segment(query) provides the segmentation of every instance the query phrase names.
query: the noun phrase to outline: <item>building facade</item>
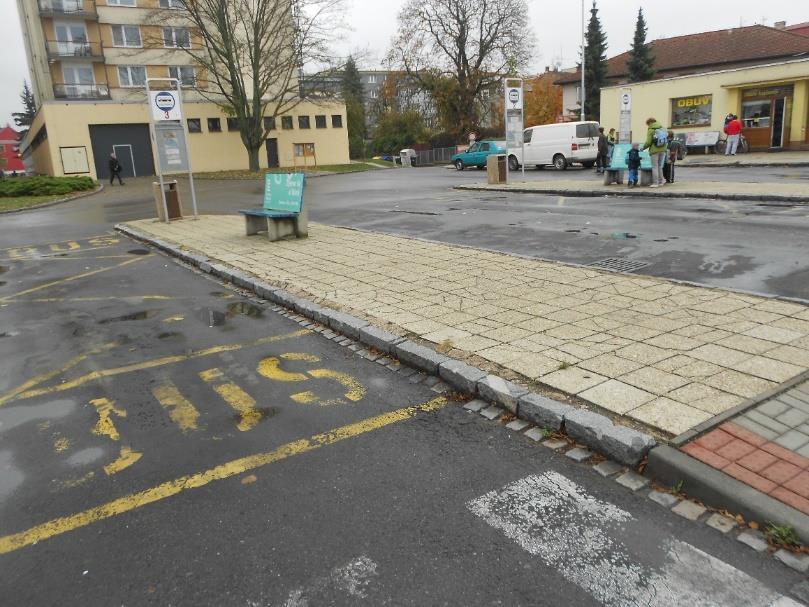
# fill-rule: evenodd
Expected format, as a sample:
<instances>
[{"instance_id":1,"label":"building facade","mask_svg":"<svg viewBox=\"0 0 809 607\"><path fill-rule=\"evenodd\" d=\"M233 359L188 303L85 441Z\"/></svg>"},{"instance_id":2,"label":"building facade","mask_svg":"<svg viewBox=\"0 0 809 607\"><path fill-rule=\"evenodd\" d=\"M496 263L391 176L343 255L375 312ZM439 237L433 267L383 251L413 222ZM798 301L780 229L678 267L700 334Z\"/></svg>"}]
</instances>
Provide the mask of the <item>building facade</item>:
<instances>
[{"instance_id":1,"label":"building facade","mask_svg":"<svg viewBox=\"0 0 809 607\"><path fill-rule=\"evenodd\" d=\"M107 160L111 152L119 153L125 176L154 174L153 150L149 134L145 87L146 78L177 78L182 83L190 158L195 172L247 168L247 155L235 124L216 103L210 101L213 91L199 90L205 80L190 51L201 48L201 37L187 23L180 0L17 0L34 96L39 110L21 149L34 172L55 175L87 175L99 179L108 176ZM290 167L316 164L340 164L349 162L345 110L343 103L305 101L267 125L270 131L261 160L261 167Z\"/></svg>"},{"instance_id":2,"label":"building facade","mask_svg":"<svg viewBox=\"0 0 809 607\"><path fill-rule=\"evenodd\" d=\"M7 174L21 174L25 173L25 167L19 155L19 137L17 131L7 124L6 126L0 129L0 170Z\"/></svg>"}]
</instances>

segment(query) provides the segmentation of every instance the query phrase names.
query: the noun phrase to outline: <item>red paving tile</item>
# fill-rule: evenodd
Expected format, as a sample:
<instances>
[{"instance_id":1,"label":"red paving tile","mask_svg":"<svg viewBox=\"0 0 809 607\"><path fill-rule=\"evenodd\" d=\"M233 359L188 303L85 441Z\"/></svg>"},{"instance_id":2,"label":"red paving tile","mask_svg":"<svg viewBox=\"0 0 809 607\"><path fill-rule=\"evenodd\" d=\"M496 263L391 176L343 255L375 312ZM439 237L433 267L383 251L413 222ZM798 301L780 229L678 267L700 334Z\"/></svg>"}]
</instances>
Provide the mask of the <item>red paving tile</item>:
<instances>
[{"instance_id":1,"label":"red paving tile","mask_svg":"<svg viewBox=\"0 0 809 607\"><path fill-rule=\"evenodd\" d=\"M720 429L715 429L698 438L695 443L711 451L715 451L721 447L734 440L734 436L727 433Z\"/></svg>"},{"instance_id":2,"label":"red paving tile","mask_svg":"<svg viewBox=\"0 0 809 607\"><path fill-rule=\"evenodd\" d=\"M767 439L732 422L727 422L718 427L721 429L739 439L759 447L767 442Z\"/></svg>"},{"instance_id":3,"label":"red paving tile","mask_svg":"<svg viewBox=\"0 0 809 607\"><path fill-rule=\"evenodd\" d=\"M776 483L782 485L799 474L803 470L787 461L780 460L758 473L763 477Z\"/></svg>"},{"instance_id":4,"label":"red paving tile","mask_svg":"<svg viewBox=\"0 0 809 607\"><path fill-rule=\"evenodd\" d=\"M779 458L787 461L803 469L809 468L809 459L805 458L774 443L768 442L761 446L761 449Z\"/></svg>"},{"instance_id":5,"label":"red paving tile","mask_svg":"<svg viewBox=\"0 0 809 607\"><path fill-rule=\"evenodd\" d=\"M736 463L754 472L758 473L765 468L780 460L773 455L760 449L758 449L736 461Z\"/></svg>"},{"instance_id":6,"label":"red paving tile","mask_svg":"<svg viewBox=\"0 0 809 607\"><path fill-rule=\"evenodd\" d=\"M681 448L682 450L693 457L717 469L721 469L728 465L730 461L703 447L695 443L690 443Z\"/></svg>"},{"instance_id":7,"label":"red paving tile","mask_svg":"<svg viewBox=\"0 0 809 607\"><path fill-rule=\"evenodd\" d=\"M756 447L742 440L733 437L733 440L715 451L717 455L731 461L735 461L751 453L756 450Z\"/></svg>"},{"instance_id":8,"label":"red paving tile","mask_svg":"<svg viewBox=\"0 0 809 607\"><path fill-rule=\"evenodd\" d=\"M753 487L765 493L770 493L777 487L776 483L762 477L757 474L746 469L733 462L721 470L740 481Z\"/></svg>"},{"instance_id":9,"label":"red paving tile","mask_svg":"<svg viewBox=\"0 0 809 607\"><path fill-rule=\"evenodd\" d=\"M803 497L809 499L809 472L803 471L798 475L783 484L785 488L789 489L790 491L794 492Z\"/></svg>"},{"instance_id":10,"label":"red paving tile","mask_svg":"<svg viewBox=\"0 0 809 607\"><path fill-rule=\"evenodd\" d=\"M778 487L770 493L771 496L796 509L806 514L809 514L809 500L806 499L782 487Z\"/></svg>"}]
</instances>

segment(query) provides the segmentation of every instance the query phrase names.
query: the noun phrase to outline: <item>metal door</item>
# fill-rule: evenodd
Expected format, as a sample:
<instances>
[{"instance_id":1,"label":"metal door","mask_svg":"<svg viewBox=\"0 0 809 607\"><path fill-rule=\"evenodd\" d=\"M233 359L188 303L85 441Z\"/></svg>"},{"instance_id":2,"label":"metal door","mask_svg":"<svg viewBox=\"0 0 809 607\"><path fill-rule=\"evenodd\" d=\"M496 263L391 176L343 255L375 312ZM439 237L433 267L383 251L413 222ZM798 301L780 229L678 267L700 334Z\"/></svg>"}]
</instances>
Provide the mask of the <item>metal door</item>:
<instances>
[{"instance_id":1,"label":"metal door","mask_svg":"<svg viewBox=\"0 0 809 607\"><path fill-rule=\"evenodd\" d=\"M269 168L278 168L279 166L278 144L278 140L275 138L268 138L266 141L266 150Z\"/></svg>"},{"instance_id":2,"label":"metal door","mask_svg":"<svg viewBox=\"0 0 809 607\"><path fill-rule=\"evenodd\" d=\"M131 144L116 144L112 146L115 154L122 169L121 174L122 177L135 177L137 174L135 169L134 156Z\"/></svg>"},{"instance_id":3,"label":"metal door","mask_svg":"<svg viewBox=\"0 0 809 607\"><path fill-rule=\"evenodd\" d=\"M785 121L786 98L778 98L773 100L772 115L771 140L771 148L779 148L783 146Z\"/></svg>"}]
</instances>

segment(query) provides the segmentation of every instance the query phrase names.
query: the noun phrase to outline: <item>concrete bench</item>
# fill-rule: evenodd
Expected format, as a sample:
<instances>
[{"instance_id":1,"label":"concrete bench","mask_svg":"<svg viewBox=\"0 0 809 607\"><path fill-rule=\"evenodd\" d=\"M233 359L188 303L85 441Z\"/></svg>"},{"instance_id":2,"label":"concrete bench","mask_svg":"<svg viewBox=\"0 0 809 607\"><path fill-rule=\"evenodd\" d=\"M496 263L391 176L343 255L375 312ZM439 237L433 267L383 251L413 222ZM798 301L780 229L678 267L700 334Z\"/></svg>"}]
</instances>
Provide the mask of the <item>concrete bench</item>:
<instances>
[{"instance_id":1,"label":"concrete bench","mask_svg":"<svg viewBox=\"0 0 809 607\"><path fill-rule=\"evenodd\" d=\"M607 185L624 183L624 172L629 170L626 161L626 154L631 148L631 144L615 144L613 151L610 166L605 169L604 184ZM652 181L652 174L651 159L647 150L640 151L641 162L641 166L639 170L640 178L640 185L650 185Z\"/></svg>"},{"instance_id":2,"label":"concrete bench","mask_svg":"<svg viewBox=\"0 0 809 607\"><path fill-rule=\"evenodd\" d=\"M297 192L298 198L292 197L265 195L264 208L242 210L238 212L245 216L246 224L246 235L251 236L265 231L269 240L274 241L292 237L299 238L308 237L308 207L303 204L302 185L301 189ZM285 184L286 177L268 176L266 180L268 185L271 179L280 186ZM289 179L295 178L293 174Z\"/></svg>"}]
</instances>

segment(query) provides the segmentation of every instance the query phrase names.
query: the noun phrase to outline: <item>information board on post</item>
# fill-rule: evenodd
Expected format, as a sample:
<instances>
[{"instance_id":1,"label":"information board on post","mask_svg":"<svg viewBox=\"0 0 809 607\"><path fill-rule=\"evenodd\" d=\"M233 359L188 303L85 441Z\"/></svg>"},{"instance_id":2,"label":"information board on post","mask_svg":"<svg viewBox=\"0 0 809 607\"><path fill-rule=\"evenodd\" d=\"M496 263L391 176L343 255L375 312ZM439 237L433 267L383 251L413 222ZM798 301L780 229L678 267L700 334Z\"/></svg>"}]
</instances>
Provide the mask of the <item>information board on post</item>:
<instances>
[{"instance_id":1,"label":"information board on post","mask_svg":"<svg viewBox=\"0 0 809 607\"><path fill-rule=\"evenodd\" d=\"M520 149L522 153L519 157L524 157L524 99L523 84L522 80L517 79L508 78L504 80L504 97L507 160L506 164L507 168L506 176L509 174L508 164L508 152L512 149ZM523 175L524 177L524 161L523 164Z\"/></svg>"},{"instance_id":2,"label":"information board on post","mask_svg":"<svg viewBox=\"0 0 809 607\"><path fill-rule=\"evenodd\" d=\"M155 124L155 136L161 173L168 174L175 172L185 172L189 171L187 149L184 131L179 123L164 121Z\"/></svg>"},{"instance_id":3,"label":"information board on post","mask_svg":"<svg viewBox=\"0 0 809 607\"><path fill-rule=\"evenodd\" d=\"M265 186L263 207L267 210L280 211L295 213L300 213L303 205L303 195L306 176L302 173L266 173L265 178Z\"/></svg>"},{"instance_id":4,"label":"information board on post","mask_svg":"<svg viewBox=\"0 0 809 607\"><path fill-rule=\"evenodd\" d=\"M619 129L618 127L619 138L618 143L631 143L632 136L631 127L631 113L632 99L630 90L622 90L620 94L619 103Z\"/></svg>"}]
</instances>

